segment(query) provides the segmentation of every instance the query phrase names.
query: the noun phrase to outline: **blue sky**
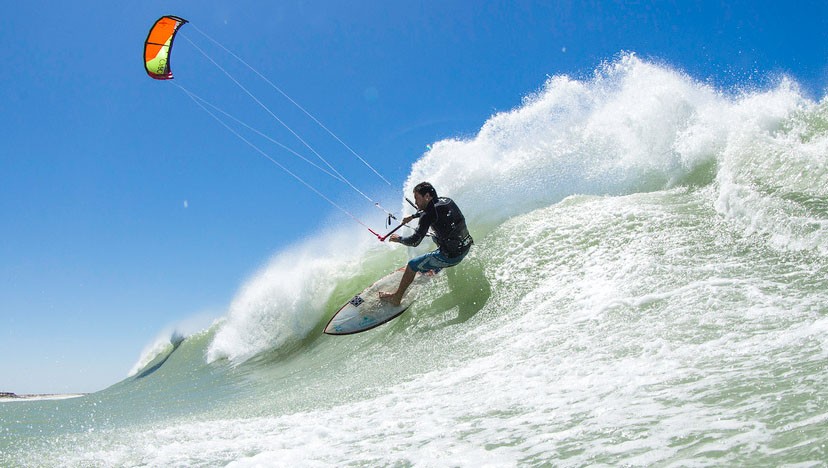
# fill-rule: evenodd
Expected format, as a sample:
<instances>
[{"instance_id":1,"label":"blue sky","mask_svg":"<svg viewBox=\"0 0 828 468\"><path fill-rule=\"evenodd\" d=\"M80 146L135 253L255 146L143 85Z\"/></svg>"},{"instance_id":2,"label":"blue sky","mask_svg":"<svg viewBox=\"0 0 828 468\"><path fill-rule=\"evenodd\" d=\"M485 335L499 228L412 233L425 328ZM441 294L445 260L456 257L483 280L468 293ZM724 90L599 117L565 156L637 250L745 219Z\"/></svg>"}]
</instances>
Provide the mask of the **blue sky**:
<instances>
[{"instance_id":1,"label":"blue sky","mask_svg":"<svg viewBox=\"0 0 828 468\"><path fill-rule=\"evenodd\" d=\"M473 136L490 115L519 106L523 97L540 88L549 74L588 77L598 65L625 50L667 64L725 90L768 86L783 73L795 78L814 99L820 99L828 82L828 5L823 2L717 2L347 1L238 1L48 2L38 0L6 4L0 38L3 73L0 100L4 144L0 157L0 392L93 392L123 379L145 346L164 328L193 316L219 317L245 280L277 252L334 222L352 222L224 129L170 83L152 81L143 71L142 43L153 20L164 14L180 15L249 62L337 134L392 182L392 189L372 175L267 86L250 84L254 94L266 97L269 107L369 193L398 209L399 191L411 165L430 143L444 138ZM178 39L171 59L177 82L294 147L300 148L188 42ZM370 212L362 199L324 175L302 172L328 195L360 213ZM210 43L187 24L181 34L206 48ZM247 72L217 52L222 64L241 76ZM268 153L294 166L291 158L269 146ZM382 214L367 221L382 228Z\"/></svg>"}]
</instances>

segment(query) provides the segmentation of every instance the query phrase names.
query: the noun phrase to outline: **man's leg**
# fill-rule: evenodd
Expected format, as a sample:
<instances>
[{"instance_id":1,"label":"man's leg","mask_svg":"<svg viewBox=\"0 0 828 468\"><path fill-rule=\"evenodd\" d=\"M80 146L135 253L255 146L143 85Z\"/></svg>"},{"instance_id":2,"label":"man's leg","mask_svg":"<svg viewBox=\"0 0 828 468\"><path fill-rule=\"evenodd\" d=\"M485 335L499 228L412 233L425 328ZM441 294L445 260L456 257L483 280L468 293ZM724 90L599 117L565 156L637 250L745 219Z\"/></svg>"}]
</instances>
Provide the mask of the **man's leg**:
<instances>
[{"instance_id":1,"label":"man's leg","mask_svg":"<svg viewBox=\"0 0 828 468\"><path fill-rule=\"evenodd\" d=\"M405 271L401 279L397 290L393 293L383 292L378 293L380 298L396 306L400 305L405 292L415 278L416 272L407 265Z\"/></svg>"}]
</instances>

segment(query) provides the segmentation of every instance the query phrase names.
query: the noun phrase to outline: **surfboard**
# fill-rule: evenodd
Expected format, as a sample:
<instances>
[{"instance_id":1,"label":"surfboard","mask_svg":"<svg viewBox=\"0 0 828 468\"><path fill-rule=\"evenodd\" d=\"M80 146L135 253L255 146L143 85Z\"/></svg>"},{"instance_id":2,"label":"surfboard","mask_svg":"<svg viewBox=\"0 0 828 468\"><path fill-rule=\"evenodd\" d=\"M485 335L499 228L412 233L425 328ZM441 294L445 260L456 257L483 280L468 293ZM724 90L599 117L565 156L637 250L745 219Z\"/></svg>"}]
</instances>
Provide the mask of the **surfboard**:
<instances>
[{"instance_id":1,"label":"surfboard","mask_svg":"<svg viewBox=\"0 0 828 468\"><path fill-rule=\"evenodd\" d=\"M399 269L382 278L345 303L332 317L323 332L330 335L348 335L366 331L388 322L399 316L409 308L415 300L415 289L432 275L418 274L399 306L394 306L387 302L379 299L379 291L392 291L396 289L405 269Z\"/></svg>"}]
</instances>

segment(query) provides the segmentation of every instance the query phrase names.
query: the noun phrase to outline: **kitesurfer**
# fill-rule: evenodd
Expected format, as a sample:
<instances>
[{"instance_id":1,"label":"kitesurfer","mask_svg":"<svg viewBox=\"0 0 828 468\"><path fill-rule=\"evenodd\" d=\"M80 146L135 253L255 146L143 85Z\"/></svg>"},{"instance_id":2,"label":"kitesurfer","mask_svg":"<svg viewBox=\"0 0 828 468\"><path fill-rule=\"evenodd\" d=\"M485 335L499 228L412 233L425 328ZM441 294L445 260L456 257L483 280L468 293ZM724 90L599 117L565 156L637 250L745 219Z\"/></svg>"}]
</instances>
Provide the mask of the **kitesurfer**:
<instances>
[{"instance_id":1,"label":"kitesurfer","mask_svg":"<svg viewBox=\"0 0 828 468\"><path fill-rule=\"evenodd\" d=\"M468 253L473 242L467 228L464 216L453 200L446 197L438 197L436 190L429 182L422 182L413 189L414 199L418 212L403 219L402 224L406 224L415 218L419 218L419 225L411 236L403 237L393 233L389 238L389 242L397 242L411 247L418 246L431 228L433 241L438 245L438 249L410 260L407 265L396 292L379 292L380 298L394 305L399 305L405 292L413 280L417 272L437 272L443 268L454 266L460 263Z\"/></svg>"}]
</instances>

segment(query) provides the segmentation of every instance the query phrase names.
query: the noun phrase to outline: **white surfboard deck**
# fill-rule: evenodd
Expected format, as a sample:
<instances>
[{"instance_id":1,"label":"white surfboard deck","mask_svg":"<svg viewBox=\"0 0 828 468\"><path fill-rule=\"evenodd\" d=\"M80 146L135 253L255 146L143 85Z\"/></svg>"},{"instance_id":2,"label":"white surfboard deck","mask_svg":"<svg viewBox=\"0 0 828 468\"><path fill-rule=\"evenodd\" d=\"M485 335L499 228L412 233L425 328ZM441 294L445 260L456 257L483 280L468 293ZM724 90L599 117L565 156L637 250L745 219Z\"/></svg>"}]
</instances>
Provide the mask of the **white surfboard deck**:
<instances>
[{"instance_id":1,"label":"white surfboard deck","mask_svg":"<svg viewBox=\"0 0 828 468\"><path fill-rule=\"evenodd\" d=\"M382 278L351 299L337 311L324 329L324 333L331 335L347 335L367 331L385 323L397 317L408 309L414 301L414 289L421 284L434 275L418 274L411 286L407 290L402 302L399 306L394 306L386 301L380 300L379 291L393 292L398 286L403 273L405 269L399 269Z\"/></svg>"}]
</instances>

